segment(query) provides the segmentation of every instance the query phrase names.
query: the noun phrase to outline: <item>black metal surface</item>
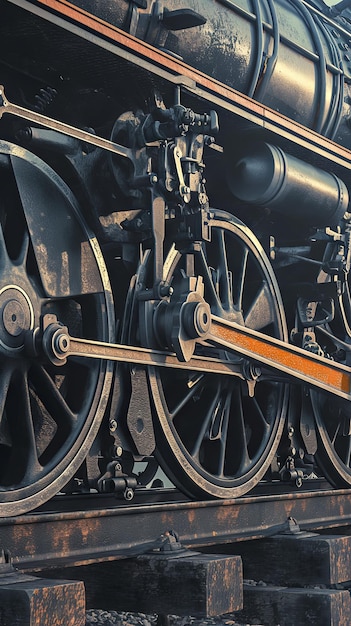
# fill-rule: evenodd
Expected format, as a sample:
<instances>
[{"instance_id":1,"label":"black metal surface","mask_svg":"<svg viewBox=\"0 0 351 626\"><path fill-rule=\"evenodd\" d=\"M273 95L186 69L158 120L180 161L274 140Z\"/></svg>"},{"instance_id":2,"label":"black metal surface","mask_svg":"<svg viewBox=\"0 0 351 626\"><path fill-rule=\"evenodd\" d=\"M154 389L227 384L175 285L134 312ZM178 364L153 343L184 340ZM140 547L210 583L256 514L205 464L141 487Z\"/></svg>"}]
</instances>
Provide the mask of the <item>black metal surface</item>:
<instances>
[{"instance_id":1,"label":"black metal surface","mask_svg":"<svg viewBox=\"0 0 351 626\"><path fill-rule=\"evenodd\" d=\"M274 381L252 381L255 388L254 396L250 397L249 380L232 380L189 372L189 378L157 368L149 370L150 393L158 415L155 431L158 442L157 453L161 464L174 482L187 493L229 498L241 495L254 486L270 466L276 445L281 436L283 421L287 407L287 389L283 383ZM214 212L214 219L210 221L212 240L199 246L194 258L195 274L204 277L204 297L214 315L260 331L264 334L286 340L285 318L275 278L269 271L269 264L259 243L247 230L244 225L227 214ZM187 255L172 249L165 262L168 272L164 279L180 292L186 272ZM232 284L231 277L241 275L237 285ZM199 354L206 354L205 347L195 348ZM177 330L175 324L168 323L174 334ZM185 308L183 304L183 320Z\"/></svg>"},{"instance_id":2,"label":"black metal surface","mask_svg":"<svg viewBox=\"0 0 351 626\"><path fill-rule=\"evenodd\" d=\"M47 296L59 298L70 297L85 293L100 292L103 288L101 277L97 269L94 253L78 221L72 220L72 212L77 212L78 208L73 197L69 197L67 188L63 194L62 181L43 163L35 163L32 155L27 155L25 159L17 156L15 146L0 145L0 149L3 153L8 151L11 156L11 164L31 238L42 282ZM38 228L38 211L39 207L41 224Z\"/></svg>"},{"instance_id":3,"label":"black metal surface","mask_svg":"<svg viewBox=\"0 0 351 626\"><path fill-rule=\"evenodd\" d=\"M285 153L277 147L262 142L251 146L245 146L243 154L239 153L234 166L229 176L229 183L234 196L248 203L271 208L285 215L293 214L298 219L303 219L321 227L328 225L336 227L348 207L349 201L348 191L345 183L330 173L316 168Z\"/></svg>"},{"instance_id":4,"label":"black metal surface","mask_svg":"<svg viewBox=\"0 0 351 626\"><path fill-rule=\"evenodd\" d=\"M0 172L2 187L6 187L1 203L1 234L0 238L1 260L1 371L0 376L1 398L1 415L0 510L2 515L15 515L37 506L63 488L67 481L67 473L73 473L81 464L95 437L105 409L111 380L111 372L108 364L98 363L96 368L68 367L58 376L42 359L34 358L34 343L30 348L26 342L26 333L38 324L43 310L52 310L58 307L80 328L101 338L112 337L112 320L111 295L101 255L85 227L69 189L48 165L24 150L7 142L0 142L1 162Z\"/></svg>"},{"instance_id":5,"label":"black metal surface","mask_svg":"<svg viewBox=\"0 0 351 626\"><path fill-rule=\"evenodd\" d=\"M109 29L99 35L94 26L94 19L87 20L87 26L81 21L78 13L67 19L43 6L27 0L8 0L8 2L26 10L33 16L39 16L50 24L51 36L61 51L62 68L70 62L70 50L80 48L79 37L85 42L73 65L79 75L86 72L88 67L94 67L101 74L101 65L109 81L113 80L110 75L120 76L121 70L114 57L121 58L132 65L122 73L121 79L125 81L131 68L138 68L172 84L181 85L191 93L210 102L266 131L274 132L280 137L286 139L311 152L329 159L333 163L351 169L351 158L349 152L337 149L334 143L329 141L291 121L289 123L280 112L276 114L269 108L273 104L254 106L251 100L216 81L218 77L208 78L189 65L183 63L182 59L175 60L173 56L165 55L163 49L159 51L146 45L140 46L132 40ZM345 135L346 141L349 134L347 127L347 115L339 129L337 141ZM31 21L34 17L28 16L29 25L23 13L20 18L24 21L24 29L32 30ZM291 85L286 90L287 102L291 104L290 91ZM89 63L82 63L87 49L89 52ZM51 56L51 48L45 45L45 55ZM283 112L289 116L290 109ZM136 74L141 81L139 70ZM34 24L34 32L39 28ZM70 35L78 35L77 40ZM347 31L342 28L344 37ZM35 46L39 44L40 40L35 41ZM295 66L299 66L296 59ZM235 89L239 86L236 82Z\"/></svg>"},{"instance_id":6,"label":"black metal surface","mask_svg":"<svg viewBox=\"0 0 351 626\"><path fill-rule=\"evenodd\" d=\"M182 1L174 0L171 4L172 13L160 5L152 10L150 1L146 10L137 11L136 25L128 16L123 2L114 3L114 8L99 8L96 2L78 2L77 5L153 45L180 57L188 64L234 88L255 98L273 108L279 107L282 113L293 119L329 136L334 134L342 114L343 56L337 44L342 42L339 34L327 29L319 15L313 16L299 0L290 3L283 0L275 4L270 2L260 7L259 3L243 2L214 2L210 0L188 1L186 11ZM191 13L195 10L202 19L194 20L195 31L186 24L178 34L179 25L172 24L171 15L178 15L182 10ZM293 72L298 60L299 80L293 80ZM297 92L293 102L290 96L292 88Z\"/></svg>"}]
</instances>

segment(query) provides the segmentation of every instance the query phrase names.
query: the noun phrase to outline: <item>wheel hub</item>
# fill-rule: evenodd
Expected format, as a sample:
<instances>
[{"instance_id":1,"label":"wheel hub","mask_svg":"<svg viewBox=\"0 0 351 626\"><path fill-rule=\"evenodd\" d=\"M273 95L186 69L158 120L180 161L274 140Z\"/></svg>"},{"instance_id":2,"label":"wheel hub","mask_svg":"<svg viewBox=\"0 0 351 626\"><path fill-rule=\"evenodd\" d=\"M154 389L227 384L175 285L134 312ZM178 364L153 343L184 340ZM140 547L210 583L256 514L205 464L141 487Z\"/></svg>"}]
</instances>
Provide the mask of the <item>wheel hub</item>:
<instances>
[{"instance_id":1,"label":"wheel hub","mask_svg":"<svg viewBox=\"0 0 351 626\"><path fill-rule=\"evenodd\" d=\"M211 313L209 305L202 299L198 298L192 301L186 301L181 310L183 327L190 339L198 339L203 338L208 334L211 327Z\"/></svg>"},{"instance_id":2,"label":"wheel hub","mask_svg":"<svg viewBox=\"0 0 351 626\"><path fill-rule=\"evenodd\" d=\"M7 351L17 351L23 349L25 333L33 328L34 324L34 314L33 307L29 298L25 291L20 287L12 285L8 285L0 290L0 346Z\"/></svg>"},{"instance_id":3,"label":"wheel hub","mask_svg":"<svg viewBox=\"0 0 351 626\"><path fill-rule=\"evenodd\" d=\"M193 355L195 349L196 341L204 339L208 336L211 328L211 310L209 304L203 299L203 282L202 277L184 277L181 283L179 290L174 292L169 302L161 301L154 311L153 324L155 331L156 337L158 337L160 346L165 346L175 352L179 360L185 362L190 360Z\"/></svg>"}]
</instances>

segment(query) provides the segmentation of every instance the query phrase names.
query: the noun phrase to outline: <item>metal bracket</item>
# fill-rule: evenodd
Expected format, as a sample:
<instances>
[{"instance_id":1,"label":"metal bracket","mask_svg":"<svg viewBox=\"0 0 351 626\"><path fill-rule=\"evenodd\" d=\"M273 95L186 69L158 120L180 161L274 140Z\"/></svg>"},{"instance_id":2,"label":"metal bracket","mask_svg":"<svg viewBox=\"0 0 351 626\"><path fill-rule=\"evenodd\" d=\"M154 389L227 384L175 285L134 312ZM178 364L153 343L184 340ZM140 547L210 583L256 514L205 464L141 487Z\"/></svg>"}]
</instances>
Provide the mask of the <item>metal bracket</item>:
<instances>
[{"instance_id":1,"label":"metal bracket","mask_svg":"<svg viewBox=\"0 0 351 626\"><path fill-rule=\"evenodd\" d=\"M154 546L145 554L151 555L156 559L173 559L185 556L194 556L199 554L198 552L192 551L182 545L179 539L179 535L173 530L168 530L156 540Z\"/></svg>"},{"instance_id":2,"label":"metal bracket","mask_svg":"<svg viewBox=\"0 0 351 626\"><path fill-rule=\"evenodd\" d=\"M12 561L11 555L9 551L5 549L0 549L0 577L6 575L15 571L13 566Z\"/></svg>"},{"instance_id":3,"label":"metal bracket","mask_svg":"<svg viewBox=\"0 0 351 626\"><path fill-rule=\"evenodd\" d=\"M127 426L137 451L139 455L150 456L153 452L155 448L155 439L147 379L146 375L145 368L134 366L131 371L131 396L128 409L127 418Z\"/></svg>"},{"instance_id":4,"label":"metal bracket","mask_svg":"<svg viewBox=\"0 0 351 626\"><path fill-rule=\"evenodd\" d=\"M137 478L129 476L123 472L121 464L117 461L113 461L108 464L105 474L97 481L99 491L103 493L118 493L122 494L124 499L128 501L132 500L134 496L134 491L137 486Z\"/></svg>"},{"instance_id":5,"label":"metal bracket","mask_svg":"<svg viewBox=\"0 0 351 626\"><path fill-rule=\"evenodd\" d=\"M317 536L318 534L305 531L302 532L296 519L290 516L289 516L286 521L282 530L278 534L278 536L281 536L295 538L304 538Z\"/></svg>"}]
</instances>

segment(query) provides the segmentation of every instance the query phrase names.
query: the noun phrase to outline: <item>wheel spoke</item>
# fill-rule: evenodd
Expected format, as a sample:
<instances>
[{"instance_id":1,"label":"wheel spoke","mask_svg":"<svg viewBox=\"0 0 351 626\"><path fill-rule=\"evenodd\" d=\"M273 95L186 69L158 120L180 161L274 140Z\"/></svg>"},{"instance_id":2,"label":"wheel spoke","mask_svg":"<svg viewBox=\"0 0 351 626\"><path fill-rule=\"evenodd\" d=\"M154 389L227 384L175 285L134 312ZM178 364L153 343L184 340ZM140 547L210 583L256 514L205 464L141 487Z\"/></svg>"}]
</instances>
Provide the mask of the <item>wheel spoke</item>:
<instances>
[{"instance_id":1,"label":"wheel spoke","mask_svg":"<svg viewBox=\"0 0 351 626\"><path fill-rule=\"evenodd\" d=\"M212 310L217 311L222 310L222 304L218 293L215 286L212 273L207 263L204 252L203 248L202 246L199 253L199 257L201 261L201 271L203 276L206 293L207 300L211 305Z\"/></svg>"},{"instance_id":2,"label":"wheel spoke","mask_svg":"<svg viewBox=\"0 0 351 626\"><path fill-rule=\"evenodd\" d=\"M229 312L233 310L233 300L232 277L230 270L229 272L226 246L225 233L223 229L216 229L218 252L218 288L221 303L223 310Z\"/></svg>"},{"instance_id":3,"label":"wheel spoke","mask_svg":"<svg viewBox=\"0 0 351 626\"><path fill-rule=\"evenodd\" d=\"M18 417L9 424L12 441L12 455L11 464L14 475L12 479L19 484L26 484L36 476L41 468L38 459L33 419L34 419L30 400L27 371L16 372L13 378L8 392L6 406L6 411Z\"/></svg>"},{"instance_id":4,"label":"wheel spoke","mask_svg":"<svg viewBox=\"0 0 351 626\"><path fill-rule=\"evenodd\" d=\"M208 439L211 439L210 433L211 431L211 422L213 427L213 422L221 404L220 391L218 390L210 405L208 407L206 414L203 416L201 428L194 443L190 452L194 458L198 458L200 449L206 435Z\"/></svg>"},{"instance_id":5,"label":"wheel spoke","mask_svg":"<svg viewBox=\"0 0 351 626\"><path fill-rule=\"evenodd\" d=\"M54 381L45 369L40 366L32 367L30 374L31 381L35 384L35 392L53 419L59 426L67 431L71 431L76 423L77 417L71 410Z\"/></svg>"},{"instance_id":6,"label":"wheel spoke","mask_svg":"<svg viewBox=\"0 0 351 626\"><path fill-rule=\"evenodd\" d=\"M240 458L239 467L239 472L244 472L250 465L250 459L248 451L248 444L245 423L242 397L240 391L240 385L237 385L236 393L233 393L233 408L235 411L235 426L236 450Z\"/></svg>"},{"instance_id":7,"label":"wheel spoke","mask_svg":"<svg viewBox=\"0 0 351 626\"><path fill-rule=\"evenodd\" d=\"M258 402L257 398L255 397L254 397L250 399L252 410L252 414L254 411L255 417L259 419L258 420L261 425L266 432L269 430L269 424L265 417L261 407Z\"/></svg>"},{"instance_id":8,"label":"wheel spoke","mask_svg":"<svg viewBox=\"0 0 351 626\"><path fill-rule=\"evenodd\" d=\"M32 412L27 377L23 377L23 383L21 393L23 395L24 427L24 439L26 443L27 451L27 476L29 477L41 467L38 461L38 456L36 444L36 438L34 430L34 425L33 421L34 417Z\"/></svg>"},{"instance_id":9,"label":"wheel spoke","mask_svg":"<svg viewBox=\"0 0 351 626\"><path fill-rule=\"evenodd\" d=\"M272 298L267 285L265 282L256 294L248 310L245 315L245 325L254 330L261 330L274 322L274 315L272 307Z\"/></svg>"},{"instance_id":10,"label":"wheel spoke","mask_svg":"<svg viewBox=\"0 0 351 626\"><path fill-rule=\"evenodd\" d=\"M224 477L225 464L227 448L228 441L227 438L229 421L230 417L231 401L231 393L227 392L225 400L223 404L222 410L221 429L220 446L218 460L218 466L217 475L220 477Z\"/></svg>"},{"instance_id":11,"label":"wheel spoke","mask_svg":"<svg viewBox=\"0 0 351 626\"><path fill-rule=\"evenodd\" d=\"M0 517L25 513L54 496L72 479L81 466L95 438L105 411L111 382L110 367L106 361L70 363L60 367L29 356L26 344L28 332L39 326L42 314L55 315L58 321L83 338L109 342L114 340L114 316L112 298L103 257L95 238L89 231L71 190L45 162L33 154L2 140L0 154L0 177L2 190L0 206L0 481Z\"/></svg>"},{"instance_id":12,"label":"wheel spoke","mask_svg":"<svg viewBox=\"0 0 351 626\"><path fill-rule=\"evenodd\" d=\"M10 263L5 240L2 223L0 226L0 268L3 273L5 273L7 267L9 267ZM0 223L1 221L1 216L0 218Z\"/></svg>"},{"instance_id":13,"label":"wheel spoke","mask_svg":"<svg viewBox=\"0 0 351 626\"><path fill-rule=\"evenodd\" d=\"M243 311L243 299L244 289L246 281L247 264L248 262L249 252L247 248L244 248L241 252L241 259L240 264L235 281L234 289L234 293L233 297L235 306L238 311Z\"/></svg>"},{"instance_id":14,"label":"wheel spoke","mask_svg":"<svg viewBox=\"0 0 351 626\"><path fill-rule=\"evenodd\" d=\"M4 416L6 401L10 385L13 369L9 364L5 364L1 367L0 374L0 430L1 428L1 424Z\"/></svg>"},{"instance_id":15,"label":"wheel spoke","mask_svg":"<svg viewBox=\"0 0 351 626\"><path fill-rule=\"evenodd\" d=\"M346 467L350 468L351 450L351 438L349 435L347 438L347 445L345 459L345 463Z\"/></svg>"},{"instance_id":16,"label":"wheel spoke","mask_svg":"<svg viewBox=\"0 0 351 626\"><path fill-rule=\"evenodd\" d=\"M336 428L335 432L331 440L332 445L334 446L336 442L337 438L338 435L340 430L341 424L341 422L338 422Z\"/></svg>"},{"instance_id":17,"label":"wheel spoke","mask_svg":"<svg viewBox=\"0 0 351 626\"><path fill-rule=\"evenodd\" d=\"M199 393L199 389L203 384L203 380L204 376L201 374L194 379L188 381L186 392L183 390L182 396L180 400L172 409L169 413L169 418L172 422L180 412L189 402L195 395Z\"/></svg>"}]
</instances>

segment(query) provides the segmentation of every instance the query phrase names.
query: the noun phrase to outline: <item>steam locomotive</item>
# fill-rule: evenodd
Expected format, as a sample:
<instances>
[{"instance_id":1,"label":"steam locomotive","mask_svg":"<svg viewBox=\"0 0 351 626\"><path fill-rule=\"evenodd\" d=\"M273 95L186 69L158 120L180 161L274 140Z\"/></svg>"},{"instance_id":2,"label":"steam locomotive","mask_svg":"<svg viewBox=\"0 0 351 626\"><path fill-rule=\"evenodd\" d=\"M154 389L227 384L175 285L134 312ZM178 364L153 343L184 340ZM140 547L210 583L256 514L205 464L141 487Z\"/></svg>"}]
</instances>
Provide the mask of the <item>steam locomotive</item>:
<instances>
[{"instance_id":1,"label":"steam locomotive","mask_svg":"<svg viewBox=\"0 0 351 626\"><path fill-rule=\"evenodd\" d=\"M351 260L351 215L348 189L351 183L351 13L346 0L329 9L321 0L146 0L1 0L0 107L0 517L17 515L38 507L57 493L112 492L129 500L152 480L159 465L177 487L192 498L235 498L246 493L262 481L298 486L324 476L334 487L351 487L351 302L349 280Z\"/></svg>"}]
</instances>

